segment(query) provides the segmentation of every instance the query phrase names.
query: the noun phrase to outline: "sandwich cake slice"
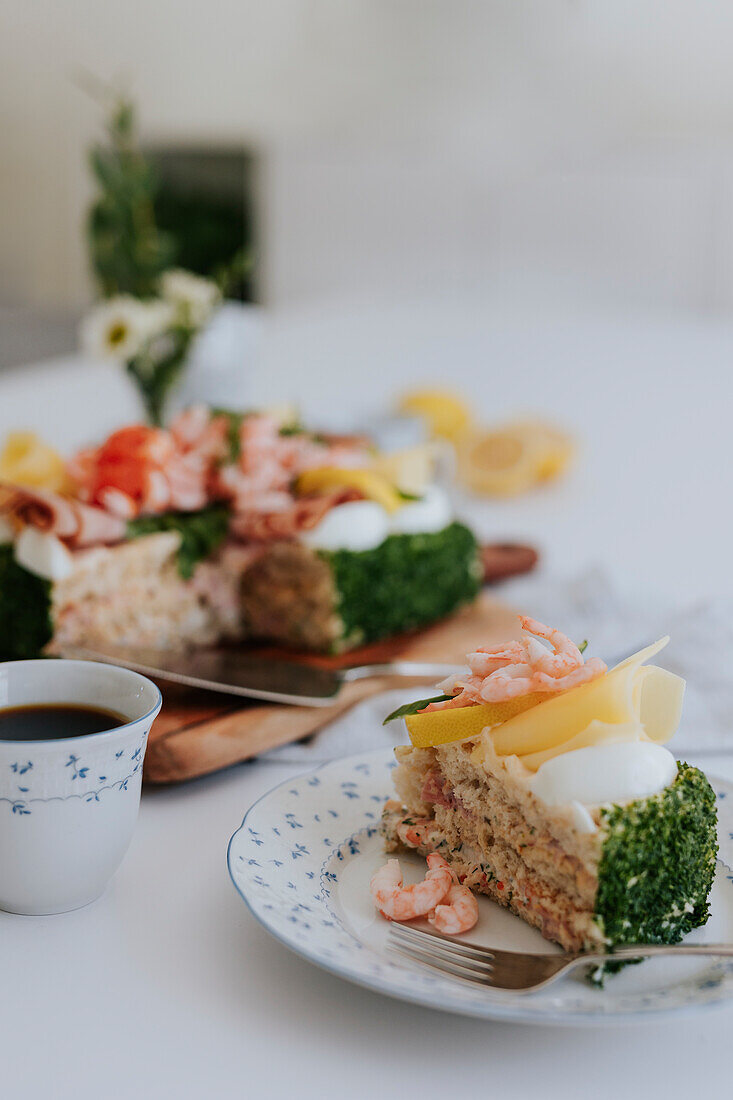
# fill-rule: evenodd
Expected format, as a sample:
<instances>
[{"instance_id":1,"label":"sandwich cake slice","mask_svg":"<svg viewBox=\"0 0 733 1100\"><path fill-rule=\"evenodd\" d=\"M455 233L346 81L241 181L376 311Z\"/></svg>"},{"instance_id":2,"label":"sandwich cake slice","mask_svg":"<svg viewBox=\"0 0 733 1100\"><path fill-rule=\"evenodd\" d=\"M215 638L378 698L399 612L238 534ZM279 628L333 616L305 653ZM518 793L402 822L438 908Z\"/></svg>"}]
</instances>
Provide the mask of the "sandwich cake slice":
<instances>
[{"instance_id":1,"label":"sandwich cake slice","mask_svg":"<svg viewBox=\"0 0 733 1100\"><path fill-rule=\"evenodd\" d=\"M595 658L587 662L567 638L525 617L523 641L469 654L469 673L443 683L444 696L400 709L412 743L396 748L395 797L385 804L382 825L387 850L441 854L464 885L501 903L567 951L607 948L626 943L674 943L709 918L708 898L715 872L717 848L715 795L701 770L676 761L664 744L675 732L680 719L684 682L666 670L645 664L666 642L666 638L609 670ZM554 643L551 651L540 643L544 638Z\"/></svg>"}]
</instances>

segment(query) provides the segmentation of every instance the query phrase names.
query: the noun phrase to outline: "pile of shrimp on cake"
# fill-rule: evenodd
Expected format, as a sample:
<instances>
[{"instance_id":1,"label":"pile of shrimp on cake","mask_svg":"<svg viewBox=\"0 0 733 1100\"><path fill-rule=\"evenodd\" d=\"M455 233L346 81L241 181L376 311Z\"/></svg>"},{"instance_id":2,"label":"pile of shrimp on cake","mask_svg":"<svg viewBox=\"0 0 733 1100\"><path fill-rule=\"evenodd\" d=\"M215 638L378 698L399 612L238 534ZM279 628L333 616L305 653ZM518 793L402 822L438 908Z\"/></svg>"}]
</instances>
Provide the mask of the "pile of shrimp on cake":
<instances>
[{"instance_id":1,"label":"pile of shrimp on cake","mask_svg":"<svg viewBox=\"0 0 733 1100\"><path fill-rule=\"evenodd\" d=\"M428 871L422 881L405 887L398 859L391 859L371 878L370 889L375 906L386 919L401 922L423 917L440 932L447 935L458 935L470 930L478 921L478 902L469 888L461 884L457 876L443 857L435 852L427 856Z\"/></svg>"},{"instance_id":2,"label":"pile of shrimp on cake","mask_svg":"<svg viewBox=\"0 0 733 1100\"><path fill-rule=\"evenodd\" d=\"M430 704L424 711L436 711L486 703L498 703L533 693L556 694L589 682L606 672L606 664L598 658L584 659L581 649L564 634L525 615L520 615L519 620L524 632L524 638L489 648L480 647L467 655L469 671L451 675L436 686L451 698ZM551 650L540 639L549 642Z\"/></svg>"}]
</instances>

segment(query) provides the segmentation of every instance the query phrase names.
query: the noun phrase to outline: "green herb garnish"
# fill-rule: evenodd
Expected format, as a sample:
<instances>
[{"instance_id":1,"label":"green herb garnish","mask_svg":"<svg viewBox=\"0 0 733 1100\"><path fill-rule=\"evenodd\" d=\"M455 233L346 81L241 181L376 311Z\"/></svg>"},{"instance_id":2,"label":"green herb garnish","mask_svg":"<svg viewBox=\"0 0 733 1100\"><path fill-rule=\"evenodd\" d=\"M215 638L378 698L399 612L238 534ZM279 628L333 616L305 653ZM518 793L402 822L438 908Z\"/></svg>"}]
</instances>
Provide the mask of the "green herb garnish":
<instances>
[{"instance_id":1,"label":"green herb garnish","mask_svg":"<svg viewBox=\"0 0 733 1100\"><path fill-rule=\"evenodd\" d=\"M178 570L183 579L190 579L197 564L206 558L218 548L227 536L229 517L228 509L221 505L214 505L200 511L190 513L176 512L155 516L144 516L130 521L127 525L127 537L130 539L166 531L175 531L182 537L177 556Z\"/></svg>"},{"instance_id":2,"label":"green herb garnish","mask_svg":"<svg viewBox=\"0 0 733 1100\"><path fill-rule=\"evenodd\" d=\"M396 719L415 714L427 707L431 703L447 701L454 697L449 695L444 694L427 699L419 700L405 704L394 711L383 720L383 726Z\"/></svg>"},{"instance_id":3,"label":"green herb garnish","mask_svg":"<svg viewBox=\"0 0 733 1100\"><path fill-rule=\"evenodd\" d=\"M435 533L390 536L376 549L361 552L347 551L319 551L319 556L331 567L336 596L336 610L341 620L342 630L337 648L351 647L407 632L439 620L474 599L481 587L482 573L475 536L463 524L454 523Z\"/></svg>"},{"instance_id":4,"label":"green herb garnish","mask_svg":"<svg viewBox=\"0 0 733 1100\"><path fill-rule=\"evenodd\" d=\"M610 946L632 943L676 943L691 930L704 924L709 916L708 897L715 874L717 847L715 795L704 773L685 763L678 763L678 775L674 782L656 795L623 806L615 805L602 808L600 827L604 835L598 874L598 887L595 904L595 920ZM602 985L603 973L620 969L625 964L609 962L591 972L591 980Z\"/></svg>"},{"instance_id":5,"label":"green herb garnish","mask_svg":"<svg viewBox=\"0 0 733 1100\"><path fill-rule=\"evenodd\" d=\"M53 632L50 613L51 607L51 582L30 572L16 562L12 544L2 544L0 548L0 660L36 658L50 640Z\"/></svg>"},{"instance_id":6,"label":"green herb garnish","mask_svg":"<svg viewBox=\"0 0 733 1100\"><path fill-rule=\"evenodd\" d=\"M586 638L578 647L579 651L582 655L584 653L588 645L588 640Z\"/></svg>"},{"instance_id":7,"label":"green herb garnish","mask_svg":"<svg viewBox=\"0 0 733 1100\"><path fill-rule=\"evenodd\" d=\"M228 447L228 454L224 460L224 464L236 462L240 456L241 450L240 430L243 420L251 413L232 410L221 407L211 407L212 416L226 418L228 423L227 437Z\"/></svg>"}]
</instances>

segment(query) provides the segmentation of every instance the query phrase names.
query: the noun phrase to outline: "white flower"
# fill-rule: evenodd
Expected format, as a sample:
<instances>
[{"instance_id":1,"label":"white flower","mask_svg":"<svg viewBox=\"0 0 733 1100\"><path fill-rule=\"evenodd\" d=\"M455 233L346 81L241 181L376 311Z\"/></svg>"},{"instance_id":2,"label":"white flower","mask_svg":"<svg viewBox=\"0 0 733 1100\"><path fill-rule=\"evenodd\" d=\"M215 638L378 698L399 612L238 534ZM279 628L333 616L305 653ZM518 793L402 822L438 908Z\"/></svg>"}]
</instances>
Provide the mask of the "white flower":
<instances>
[{"instance_id":1,"label":"white flower","mask_svg":"<svg viewBox=\"0 0 733 1100\"><path fill-rule=\"evenodd\" d=\"M139 303L145 312L141 316L141 321L147 334L147 339L156 338L166 333L174 324L176 319L174 306L161 298L157 298Z\"/></svg>"},{"instance_id":2,"label":"white flower","mask_svg":"<svg viewBox=\"0 0 733 1100\"><path fill-rule=\"evenodd\" d=\"M83 349L91 355L123 362L135 357L148 339L150 334L149 314L145 304L132 296L121 295L100 303L83 320L80 327L80 341Z\"/></svg>"},{"instance_id":3,"label":"white flower","mask_svg":"<svg viewBox=\"0 0 733 1100\"><path fill-rule=\"evenodd\" d=\"M201 328L208 322L219 300L220 294L218 286L212 281L182 269L170 269L161 276L160 287L163 298L181 311L187 324L194 328Z\"/></svg>"}]
</instances>

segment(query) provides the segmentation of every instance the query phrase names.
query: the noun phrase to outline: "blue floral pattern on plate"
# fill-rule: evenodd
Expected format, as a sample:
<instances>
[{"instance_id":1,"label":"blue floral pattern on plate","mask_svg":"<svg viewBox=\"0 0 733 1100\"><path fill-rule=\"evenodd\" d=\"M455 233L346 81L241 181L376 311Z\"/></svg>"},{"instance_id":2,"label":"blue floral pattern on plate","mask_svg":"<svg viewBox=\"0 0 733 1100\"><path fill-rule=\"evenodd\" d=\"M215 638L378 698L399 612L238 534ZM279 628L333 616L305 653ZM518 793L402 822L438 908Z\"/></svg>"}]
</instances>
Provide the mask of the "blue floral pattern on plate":
<instances>
[{"instance_id":1,"label":"blue floral pattern on plate","mask_svg":"<svg viewBox=\"0 0 733 1100\"><path fill-rule=\"evenodd\" d=\"M382 805L392 792L390 772L395 762L390 749L332 762L275 788L252 806L228 845L228 866L232 881L254 916L274 937L304 957L339 976L397 998L461 1014L510 1021L577 1025L619 1020L718 1002L733 995L733 961L704 960L686 968L686 960L654 960L609 980L602 992L570 977L532 996L489 991L405 965L385 951L385 923L373 914L368 888L370 874L384 859L379 827ZM717 780L721 864L714 889L711 921L707 928L695 933L693 939L733 940L733 796L733 785ZM503 917L533 936L521 921L501 912ZM479 940L487 943L491 934L486 928Z\"/></svg>"}]
</instances>

